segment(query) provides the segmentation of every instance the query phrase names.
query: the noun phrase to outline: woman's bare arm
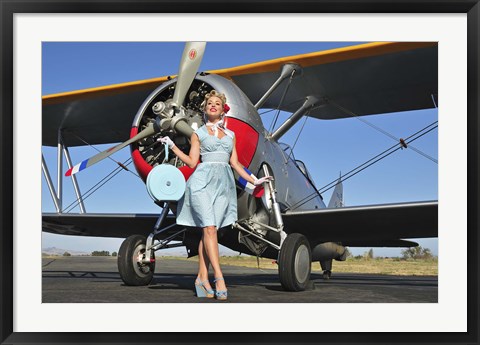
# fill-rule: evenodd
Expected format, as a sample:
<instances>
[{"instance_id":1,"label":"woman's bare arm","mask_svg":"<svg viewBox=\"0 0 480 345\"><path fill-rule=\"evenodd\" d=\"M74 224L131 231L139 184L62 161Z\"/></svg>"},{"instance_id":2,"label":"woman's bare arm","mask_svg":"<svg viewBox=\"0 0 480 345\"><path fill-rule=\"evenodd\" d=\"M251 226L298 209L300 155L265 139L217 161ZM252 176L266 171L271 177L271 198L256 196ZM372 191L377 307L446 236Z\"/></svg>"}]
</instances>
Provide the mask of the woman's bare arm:
<instances>
[{"instance_id":1,"label":"woman's bare arm","mask_svg":"<svg viewBox=\"0 0 480 345\"><path fill-rule=\"evenodd\" d=\"M233 141L233 146L232 153L230 159L230 164L235 171L242 177L249 182L253 184L255 183L255 180L245 171L243 166L238 160L238 156L236 150L236 139L234 136Z\"/></svg>"},{"instance_id":2,"label":"woman's bare arm","mask_svg":"<svg viewBox=\"0 0 480 345\"><path fill-rule=\"evenodd\" d=\"M187 155L180 150L176 145L171 149L177 156L183 162L192 169L195 168L199 160L200 156L200 142L198 137L197 134L193 133L190 139L191 141L191 145L189 153L189 155Z\"/></svg>"}]
</instances>

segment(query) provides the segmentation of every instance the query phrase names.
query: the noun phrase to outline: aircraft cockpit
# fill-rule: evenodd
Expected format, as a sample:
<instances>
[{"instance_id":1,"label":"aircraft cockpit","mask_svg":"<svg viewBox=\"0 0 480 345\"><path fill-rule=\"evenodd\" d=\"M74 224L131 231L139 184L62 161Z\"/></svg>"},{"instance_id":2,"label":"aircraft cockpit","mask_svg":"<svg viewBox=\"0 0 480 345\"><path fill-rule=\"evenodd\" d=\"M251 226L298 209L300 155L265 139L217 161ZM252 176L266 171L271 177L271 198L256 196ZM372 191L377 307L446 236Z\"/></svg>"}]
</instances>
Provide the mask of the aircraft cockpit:
<instances>
[{"instance_id":1,"label":"aircraft cockpit","mask_svg":"<svg viewBox=\"0 0 480 345\"><path fill-rule=\"evenodd\" d=\"M315 187L314 181L307 168L304 162L300 160L297 160L294 155L293 150L290 145L289 145L285 143L279 143L280 148L281 147L285 157L287 163L289 159L290 160L295 163L295 164L306 178L308 179L311 184Z\"/></svg>"}]
</instances>

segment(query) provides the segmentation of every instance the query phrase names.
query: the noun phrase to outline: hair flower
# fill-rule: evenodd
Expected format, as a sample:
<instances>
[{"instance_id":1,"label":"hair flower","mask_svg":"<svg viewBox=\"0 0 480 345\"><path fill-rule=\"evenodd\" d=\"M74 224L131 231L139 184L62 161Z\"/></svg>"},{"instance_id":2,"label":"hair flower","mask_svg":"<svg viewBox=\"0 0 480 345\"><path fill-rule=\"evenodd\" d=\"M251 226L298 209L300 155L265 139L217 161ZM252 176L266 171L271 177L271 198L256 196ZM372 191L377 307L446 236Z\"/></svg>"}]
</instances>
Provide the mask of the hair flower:
<instances>
[{"instance_id":1,"label":"hair flower","mask_svg":"<svg viewBox=\"0 0 480 345\"><path fill-rule=\"evenodd\" d=\"M226 104L225 103L223 109L224 113L227 113L230 109L230 107Z\"/></svg>"}]
</instances>

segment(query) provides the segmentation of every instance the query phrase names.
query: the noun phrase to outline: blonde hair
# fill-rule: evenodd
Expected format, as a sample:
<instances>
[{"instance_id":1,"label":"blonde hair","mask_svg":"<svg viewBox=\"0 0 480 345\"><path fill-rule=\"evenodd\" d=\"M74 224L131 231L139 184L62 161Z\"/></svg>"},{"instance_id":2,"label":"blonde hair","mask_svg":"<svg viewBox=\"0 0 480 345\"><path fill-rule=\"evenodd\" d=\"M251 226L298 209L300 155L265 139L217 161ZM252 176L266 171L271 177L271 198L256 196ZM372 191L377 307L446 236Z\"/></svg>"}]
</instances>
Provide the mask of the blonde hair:
<instances>
[{"instance_id":1,"label":"blonde hair","mask_svg":"<svg viewBox=\"0 0 480 345\"><path fill-rule=\"evenodd\" d=\"M225 105L226 101L226 95L215 90L211 90L210 92L206 94L204 100L201 105L203 110L204 109L205 109L209 98L214 97L218 97L222 102L222 106Z\"/></svg>"}]
</instances>

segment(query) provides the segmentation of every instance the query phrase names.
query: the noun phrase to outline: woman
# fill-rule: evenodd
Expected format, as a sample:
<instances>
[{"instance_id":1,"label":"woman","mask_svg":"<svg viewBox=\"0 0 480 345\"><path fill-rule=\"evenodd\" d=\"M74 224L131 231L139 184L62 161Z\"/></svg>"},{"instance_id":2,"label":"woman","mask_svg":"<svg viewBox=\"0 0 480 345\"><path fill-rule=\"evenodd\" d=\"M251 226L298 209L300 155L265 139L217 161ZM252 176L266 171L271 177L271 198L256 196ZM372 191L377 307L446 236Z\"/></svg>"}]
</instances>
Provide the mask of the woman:
<instances>
[{"instance_id":1,"label":"woman","mask_svg":"<svg viewBox=\"0 0 480 345\"><path fill-rule=\"evenodd\" d=\"M219 255L217 233L218 229L234 223L237 219L237 201L234 177L230 166L243 178L256 186L274 178L269 176L256 180L246 173L239 161L235 147L236 139L234 133L223 126L224 107L226 102L226 96L213 90L206 95L202 104L206 118L206 124L195 131L191 138L191 147L188 155L182 152L172 141L169 137L159 138L160 142L167 143L170 149L188 166L196 169L187 182L185 194L178 204L177 211L177 224L182 225L202 228L202 238L199 244L199 269L195 284L196 292L198 297L216 298L220 300L226 300L228 293L219 262ZM211 263L214 271L215 293L212 289L208 279L208 270ZM202 160L201 164L197 165L201 155Z\"/></svg>"}]
</instances>

